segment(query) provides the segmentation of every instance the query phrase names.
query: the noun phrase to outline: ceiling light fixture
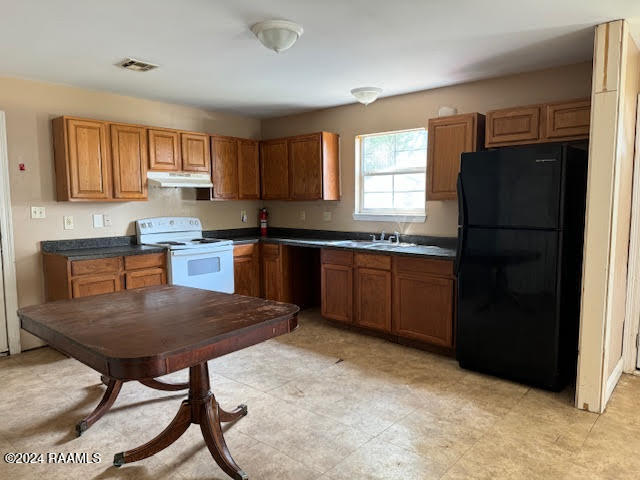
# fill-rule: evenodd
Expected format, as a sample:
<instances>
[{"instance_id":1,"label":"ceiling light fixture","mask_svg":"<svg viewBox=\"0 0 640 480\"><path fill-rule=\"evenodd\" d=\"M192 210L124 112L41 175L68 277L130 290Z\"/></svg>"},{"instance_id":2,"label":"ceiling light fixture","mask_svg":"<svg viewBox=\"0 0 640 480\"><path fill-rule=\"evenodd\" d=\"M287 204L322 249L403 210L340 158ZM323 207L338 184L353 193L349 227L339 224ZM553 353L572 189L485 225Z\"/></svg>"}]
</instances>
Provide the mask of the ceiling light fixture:
<instances>
[{"instance_id":1,"label":"ceiling light fixture","mask_svg":"<svg viewBox=\"0 0 640 480\"><path fill-rule=\"evenodd\" d=\"M251 30L264 46L279 53L288 49L298 40L303 33L303 27L293 22L285 20L269 20L257 23L252 26Z\"/></svg>"},{"instance_id":2,"label":"ceiling light fixture","mask_svg":"<svg viewBox=\"0 0 640 480\"><path fill-rule=\"evenodd\" d=\"M359 87L351 90L351 94L357 99L357 101L365 105L367 105L375 101L383 91L381 88L375 87Z\"/></svg>"}]
</instances>

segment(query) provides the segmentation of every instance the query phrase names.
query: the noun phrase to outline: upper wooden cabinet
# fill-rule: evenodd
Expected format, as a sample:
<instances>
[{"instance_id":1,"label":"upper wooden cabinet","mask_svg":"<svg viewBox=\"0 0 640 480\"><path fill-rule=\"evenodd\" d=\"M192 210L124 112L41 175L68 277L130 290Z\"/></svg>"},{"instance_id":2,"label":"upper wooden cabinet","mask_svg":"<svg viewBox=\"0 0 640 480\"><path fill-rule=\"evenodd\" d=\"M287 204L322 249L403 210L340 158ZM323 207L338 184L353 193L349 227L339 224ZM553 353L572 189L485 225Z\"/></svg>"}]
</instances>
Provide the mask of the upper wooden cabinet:
<instances>
[{"instance_id":1,"label":"upper wooden cabinet","mask_svg":"<svg viewBox=\"0 0 640 480\"><path fill-rule=\"evenodd\" d=\"M289 168L288 145L287 139L279 139L260 142L261 183L262 185L262 198L272 200L283 200L290 198L289 181Z\"/></svg>"},{"instance_id":2,"label":"upper wooden cabinet","mask_svg":"<svg viewBox=\"0 0 640 480\"><path fill-rule=\"evenodd\" d=\"M210 198L215 199L260 199L260 177L259 164L258 141L233 137L211 136L212 178L213 187ZM202 194L198 191L198 198L203 199Z\"/></svg>"},{"instance_id":3,"label":"upper wooden cabinet","mask_svg":"<svg viewBox=\"0 0 640 480\"><path fill-rule=\"evenodd\" d=\"M56 172L57 199L63 201L101 201L124 200L143 200L147 198L147 182L146 178L147 158L147 136L145 127L133 125L119 124L69 117L60 117L53 120L54 156Z\"/></svg>"},{"instance_id":4,"label":"upper wooden cabinet","mask_svg":"<svg viewBox=\"0 0 640 480\"><path fill-rule=\"evenodd\" d=\"M187 132L180 133L181 144L182 170L189 172L209 172L211 160L210 155L209 138L206 134Z\"/></svg>"},{"instance_id":5,"label":"upper wooden cabinet","mask_svg":"<svg viewBox=\"0 0 640 480\"><path fill-rule=\"evenodd\" d=\"M234 199L238 198L238 144L237 139L226 137L211 136L212 166L212 178L213 188L212 197L218 199Z\"/></svg>"},{"instance_id":6,"label":"upper wooden cabinet","mask_svg":"<svg viewBox=\"0 0 640 480\"><path fill-rule=\"evenodd\" d=\"M473 152L483 145L485 116L477 113L464 114L430 119L428 123L428 135L427 186L427 200L447 200L456 198L456 188L457 176L460 169L460 157L463 152Z\"/></svg>"},{"instance_id":7,"label":"upper wooden cabinet","mask_svg":"<svg viewBox=\"0 0 640 480\"><path fill-rule=\"evenodd\" d=\"M590 99L585 99L519 107L491 111L486 114L486 136L485 143L486 147L491 147L559 141L579 140L588 138L590 119Z\"/></svg>"},{"instance_id":8,"label":"upper wooden cabinet","mask_svg":"<svg viewBox=\"0 0 640 480\"><path fill-rule=\"evenodd\" d=\"M179 133L174 130L150 128L148 131L149 155L149 169L160 171L179 171L182 167L180 139Z\"/></svg>"},{"instance_id":9,"label":"upper wooden cabinet","mask_svg":"<svg viewBox=\"0 0 640 480\"><path fill-rule=\"evenodd\" d=\"M262 199L299 200L340 200L339 145L339 135L327 132L319 132L311 134L261 142Z\"/></svg>"},{"instance_id":10,"label":"upper wooden cabinet","mask_svg":"<svg viewBox=\"0 0 640 480\"><path fill-rule=\"evenodd\" d=\"M113 183L114 199L147 199L147 133L145 128L133 125L111 124L110 129L112 158L113 162Z\"/></svg>"}]
</instances>

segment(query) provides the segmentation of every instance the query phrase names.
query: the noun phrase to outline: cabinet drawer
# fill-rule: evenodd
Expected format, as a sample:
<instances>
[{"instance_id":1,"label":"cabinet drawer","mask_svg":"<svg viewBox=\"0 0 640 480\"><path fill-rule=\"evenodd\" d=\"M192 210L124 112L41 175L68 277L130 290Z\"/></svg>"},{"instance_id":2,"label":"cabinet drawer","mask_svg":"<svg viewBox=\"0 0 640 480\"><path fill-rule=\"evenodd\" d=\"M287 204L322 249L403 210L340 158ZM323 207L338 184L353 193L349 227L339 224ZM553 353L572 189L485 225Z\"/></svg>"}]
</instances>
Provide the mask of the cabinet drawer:
<instances>
[{"instance_id":1,"label":"cabinet drawer","mask_svg":"<svg viewBox=\"0 0 640 480\"><path fill-rule=\"evenodd\" d=\"M121 269L122 261L122 257L110 257L112 258L107 258L88 260L71 261L71 273L73 276L90 274L111 273L118 273Z\"/></svg>"},{"instance_id":2,"label":"cabinet drawer","mask_svg":"<svg viewBox=\"0 0 640 480\"><path fill-rule=\"evenodd\" d=\"M393 260L395 272L410 273L424 273L440 276L453 277L453 261L449 260L443 260L427 259L412 257L394 256Z\"/></svg>"},{"instance_id":3,"label":"cabinet drawer","mask_svg":"<svg viewBox=\"0 0 640 480\"><path fill-rule=\"evenodd\" d=\"M257 244L247 244L245 245L240 245L234 246L234 248L233 253L234 257L246 256L250 256L254 255L254 254Z\"/></svg>"},{"instance_id":4,"label":"cabinet drawer","mask_svg":"<svg viewBox=\"0 0 640 480\"><path fill-rule=\"evenodd\" d=\"M278 244L262 244L262 253L264 256L268 256L273 257L279 256L280 252L280 245Z\"/></svg>"},{"instance_id":5,"label":"cabinet drawer","mask_svg":"<svg viewBox=\"0 0 640 480\"><path fill-rule=\"evenodd\" d=\"M342 265L350 266L353 265L353 252L349 251L342 250L326 249L322 249L321 254L321 263L325 264Z\"/></svg>"},{"instance_id":6,"label":"cabinet drawer","mask_svg":"<svg viewBox=\"0 0 640 480\"><path fill-rule=\"evenodd\" d=\"M125 273L125 281L126 289L130 289L153 286L166 284L166 271L162 268L148 268L150 269L138 270Z\"/></svg>"},{"instance_id":7,"label":"cabinet drawer","mask_svg":"<svg viewBox=\"0 0 640 480\"><path fill-rule=\"evenodd\" d=\"M156 253L154 254L139 255L127 256L124 257L124 262L125 270L130 270L146 268L157 267L164 267L166 259L166 253Z\"/></svg>"},{"instance_id":8,"label":"cabinet drawer","mask_svg":"<svg viewBox=\"0 0 640 480\"><path fill-rule=\"evenodd\" d=\"M89 275L73 279L72 282L72 294L73 298L77 298L115 292L121 290L121 277L119 273L116 274L94 275L89 276Z\"/></svg>"},{"instance_id":9,"label":"cabinet drawer","mask_svg":"<svg viewBox=\"0 0 640 480\"><path fill-rule=\"evenodd\" d=\"M390 270L391 268L391 258L389 255L356 253L355 260L356 258L356 265L359 267L364 267L377 269Z\"/></svg>"}]
</instances>

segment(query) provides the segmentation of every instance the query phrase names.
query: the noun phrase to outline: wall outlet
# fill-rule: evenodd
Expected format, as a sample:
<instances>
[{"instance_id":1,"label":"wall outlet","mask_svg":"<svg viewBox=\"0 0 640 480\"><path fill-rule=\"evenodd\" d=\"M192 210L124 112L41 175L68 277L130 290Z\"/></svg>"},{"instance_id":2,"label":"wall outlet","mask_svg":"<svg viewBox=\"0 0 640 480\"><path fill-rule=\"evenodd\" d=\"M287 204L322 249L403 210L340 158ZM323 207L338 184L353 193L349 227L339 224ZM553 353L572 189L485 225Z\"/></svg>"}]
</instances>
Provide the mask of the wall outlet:
<instances>
[{"instance_id":1,"label":"wall outlet","mask_svg":"<svg viewBox=\"0 0 640 480\"><path fill-rule=\"evenodd\" d=\"M63 216L63 222L64 230L73 230L74 228L74 220L73 216Z\"/></svg>"},{"instance_id":2,"label":"wall outlet","mask_svg":"<svg viewBox=\"0 0 640 480\"><path fill-rule=\"evenodd\" d=\"M323 217L324 221L328 221L327 222L332 220L332 212L330 211L326 211L324 212L323 213Z\"/></svg>"},{"instance_id":3,"label":"wall outlet","mask_svg":"<svg viewBox=\"0 0 640 480\"><path fill-rule=\"evenodd\" d=\"M103 215L101 214L94 214L92 215L93 223L93 227L96 228L101 228L104 226L104 222Z\"/></svg>"},{"instance_id":4,"label":"wall outlet","mask_svg":"<svg viewBox=\"0 0 640 480\"><path fill-rule=\"evenodd\" d=\"M302 221L305 221L306 219L306 212L305 210L301 210L299 215L299 219Z\"/></svg>"},{"instance_id":5,"label":"wall outlet","mask_svg":"<svg viewBox=\"0 0 640 480\"><path fill-rule=\"evenodd\" d=\"M103 223L105 227L108 227L112 225L111 215L105 214L103 216Z\"/></svg>"},{"instance_id":6,"label":"wall outlet","mask_svg":"<svg viewBox=\"0 0 640 480\"><path fill-rule=\"evenodd\" d=\"M42 219L46 218L46 212L45 207L40 207L32 206L31 209L31 218L34 219Z\"/></svg>"},{"instance_id":7,"label":"wall outlet","mask_svg":"<svg viewBox=\"0 0 640 480\"><path fill-rule=\"evenodd\" d=\"M241 212L241 221L244 223L248 222L247 221L247 214L246 210L242 209Z\"/></svg>"}]
</instances>

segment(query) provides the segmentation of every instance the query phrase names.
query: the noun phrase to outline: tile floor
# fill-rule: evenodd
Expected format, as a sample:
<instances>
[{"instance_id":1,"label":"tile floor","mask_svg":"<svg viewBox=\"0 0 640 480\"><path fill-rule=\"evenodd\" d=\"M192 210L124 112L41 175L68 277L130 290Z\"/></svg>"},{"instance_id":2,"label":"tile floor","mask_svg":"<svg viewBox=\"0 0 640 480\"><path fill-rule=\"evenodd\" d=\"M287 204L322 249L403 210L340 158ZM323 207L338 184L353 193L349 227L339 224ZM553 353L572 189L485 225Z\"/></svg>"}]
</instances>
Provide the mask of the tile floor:
<instances>
[{"instance_id":1,"label":"tile floor","mask_svg":"<svg viewBox=\"0 0 640 480\"><path fill-rule=\"evenodd\" d=\"M454 360L332 327L312 311L300 315L300 328L294 333L209 362L213 388L221 404L230 409L241 402L249 405L249 415L226 428L226 440L238 464L255 480L320 480L533 479L631 479L640 476L640 377L623 376L605 414L599 416L572 408L572 391L554 394L462 370ZM134 382L126 383L112 411L78 439L73 425L98 402L104 389L95 372L47 347L0 360L0 452L98 452L101 456L101 464L9 465L0 460L0 479L227 479L210 456L195 425L179 441L154 457L116 469L110 465L114 453L142 444L163 429L176 412L183 395L154 391ZM171 380L187 379L184 371L169 376Z\"/></svg>"}]
</instances>

